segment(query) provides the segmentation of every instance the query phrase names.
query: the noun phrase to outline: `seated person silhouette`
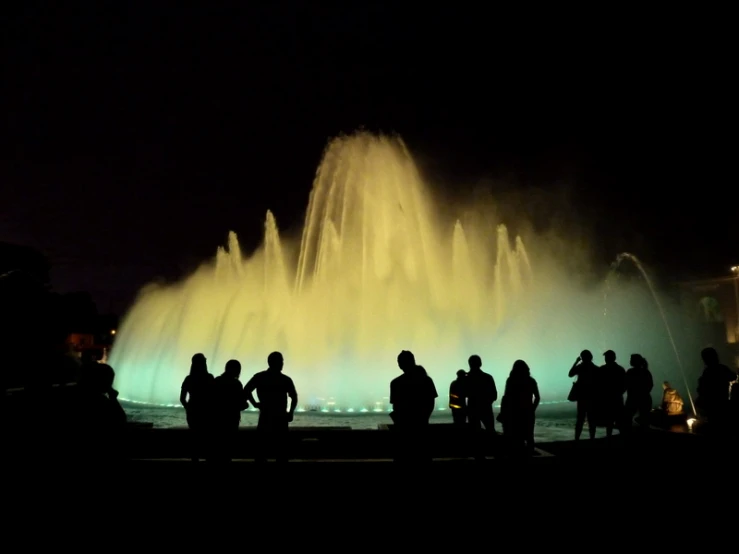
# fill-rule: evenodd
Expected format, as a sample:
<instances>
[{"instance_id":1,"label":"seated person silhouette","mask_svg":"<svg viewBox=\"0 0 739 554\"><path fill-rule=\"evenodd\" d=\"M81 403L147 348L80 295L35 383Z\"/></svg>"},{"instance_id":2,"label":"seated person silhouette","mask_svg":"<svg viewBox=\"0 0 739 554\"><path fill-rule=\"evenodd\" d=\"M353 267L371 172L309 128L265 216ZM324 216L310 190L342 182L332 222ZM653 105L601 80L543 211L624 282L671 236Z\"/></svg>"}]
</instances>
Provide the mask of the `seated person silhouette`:
<instances>
[{"instance_id":1,"label":"seated person silhouette","mask_svg":"<svg viewBox=\"0 0 739 554\"><path fill-rule=\"evenodd\" d=\"M236 360L229 360L226 364L224 373L214 379L211 390L210 402L211 415L210 419L213 443L212 448L213 454L212 461L223 462L231 462L241 419L241 411L245 410L248 406L242 385L239 379L241 371L241 364Z\"/></svg>"},{"instance_id":2,"label":"seated person silhouette","mask_svg":"<svg viewBox=\"0 0 739 554\"><path fill-rule=\"evenodd\" d=\"M121 453L121 442L127 421L126 413L118 401L118 391L113 388L115 373L111 366L98 363L95 368L87 372L81 377L75 392L75 402L73 408L74 427L77 433L76 437L80 442L76 445L81 448L80 454L89 461L102 458L110 460L119 458Z\"/></svg>"},{"instance_id":3,"label":"seated person silhouette","mask_svg":"<svg viewBox=\"0 0 739 554\"><path fill-rule=\"evenodd\" d=\"M287 462L287 436L289 423L293 421L294 413L297 406L298 396L293 380L282 372L284 361L281 352L272 352L268 357L268 368L254 375L245 385L244 392L248 401L260 411L257 430L259 439L258 447L259 451L256 461L261 462L265 461L270 450L274 451L277 462ZM255 400L253 394L256 390L259 401ZM291 403L288 409L288 397Z\"/></svg>"},{"instance_id":4,"label":"seated person silhouette","mask_svg":"<svg viewBox=\"0 0 739 554\"><path fill-rule=\"evenodd\" d=\"M687 418L684 408L684 402L678 391L672 387L668 381L663 381L663 392L662 401L659 408L652 411L650 419L653 424L659 427L668 428L676 424L680 424L685 422Z\"/></svg>"},{"instance_id":5,"label":"seated person silhouette","mask_svg":"<svg viewBox=\"0 0 739 554\"><path fill-rule=\"evenodd\" d=\"M396 461L400 462L421 461L430 461L431 459L427 450L426 435L430 418L435 407L435 400L438 396L433 380L428 375L422 366L417 365L413 353L409 351L402 351L397 358L397 363L403 374L392 380L390 384L390 402L393 408L390 416L394 424L393 429L397 434L396 455Z\"/></svg>"}]
</instances>

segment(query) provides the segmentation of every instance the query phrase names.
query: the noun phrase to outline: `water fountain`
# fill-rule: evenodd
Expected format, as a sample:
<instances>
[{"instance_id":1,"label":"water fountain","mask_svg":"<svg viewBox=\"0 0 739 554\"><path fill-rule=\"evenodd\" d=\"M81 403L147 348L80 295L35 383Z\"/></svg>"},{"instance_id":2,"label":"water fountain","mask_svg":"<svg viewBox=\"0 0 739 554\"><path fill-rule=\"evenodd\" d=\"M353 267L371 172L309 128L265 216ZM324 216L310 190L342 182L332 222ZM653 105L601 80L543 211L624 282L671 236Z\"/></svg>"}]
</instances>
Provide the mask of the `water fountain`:
<instances>
[{"instance_id":1,"label":"water fountain","mask_svg":"<svg viewBox=\"0 0 739 554\"><path fill-rule=\"evenodd\" d=\"M179 283L146 287L126 316L109 357L122 398L149 404L175 405L193 353L203 351L214 374L219 374L228 359L239 358L244 368L243 379L264 368L269 351L280 350L285 356L285 372L293 377L300 394L301 409L335 412L387 411L388 382L399 373L394 359L401 349L411 349L437 383L443 409L447 385L472 353L482 355L484 369L492 373L502 388L515 358L527 359L546 401L564 400L571 385L565 374L580 349L596 344L602 323L602 300L596 291L585 290L561 257L551 253L544 239L510 237L507 227L483 211L469 211L446 221L401 139L360 133L330 141L314 180L300 243L294 245L281 237L274 214L267 212L262 247L245 257L234 232L229 235L227 248L218 248L216 258ZM637 302L631 313L636 321L646 312ZM615 341L609 347L627 349L628 344ZM623 301L628 303L629 291L623 291Z\"/></svg>"},{"instance_id":2,"label":"water fountain","mask_svg":"<svg viewBox=\"0 0 739 554\"><path fill-rule=\"evenodd\" d=\"M675 339L668 321L666 313L659 296L646 270L640 260L635 255L625 252L618 255L612 267L613 272L617 270L623 261L630 261L638 270L646 283L663 323L668 337L690 402L693 415L697 417L697 413L691 390ZM606 306L603 314L607 316L607 296L609 288L607 280L606 291Z\"/></svg>"}]
</instances>

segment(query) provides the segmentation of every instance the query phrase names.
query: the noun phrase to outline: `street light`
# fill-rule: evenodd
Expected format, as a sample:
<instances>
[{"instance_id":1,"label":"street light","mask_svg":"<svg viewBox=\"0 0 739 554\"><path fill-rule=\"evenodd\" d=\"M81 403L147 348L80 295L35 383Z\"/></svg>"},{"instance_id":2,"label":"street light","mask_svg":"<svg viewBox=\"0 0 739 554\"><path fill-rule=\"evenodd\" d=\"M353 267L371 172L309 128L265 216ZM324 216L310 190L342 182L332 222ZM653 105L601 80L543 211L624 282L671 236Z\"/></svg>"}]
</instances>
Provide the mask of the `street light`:
<instances>
[{"instance_id":1,"label":"street light","mask_svg":"<svg viewBox=\"0 0 739 554\"><path fill-rule=\"evenodd\" d=\"M735 297L736 323L734 334L734 342L739 344L739 265L731 266L731 270L735 275L734 281Z\"/></svg>"}]
</instances>

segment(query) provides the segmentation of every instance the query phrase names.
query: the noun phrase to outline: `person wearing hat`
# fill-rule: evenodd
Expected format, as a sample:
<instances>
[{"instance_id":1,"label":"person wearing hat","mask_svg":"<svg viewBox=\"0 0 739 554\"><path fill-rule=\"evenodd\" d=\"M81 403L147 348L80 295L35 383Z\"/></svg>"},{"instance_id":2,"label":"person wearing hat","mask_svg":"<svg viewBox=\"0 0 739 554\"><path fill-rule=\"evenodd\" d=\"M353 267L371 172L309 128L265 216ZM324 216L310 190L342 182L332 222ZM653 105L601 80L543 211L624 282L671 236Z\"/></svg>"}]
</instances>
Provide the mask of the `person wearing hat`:
<instances>
[{"instance_id":1,"label":"person wearing hat","mask_svg":"<svg viewBox=\"0 0 739 554\"><path fill-rule=\"evenodd\" d=\"M467 397L466 386L466 381L467 375L465 370L461 369L456 372L457 378L450 384L449 395L449 406L451 410L453 419L455 426L465 426L467 422L467 416L466 401Z\"/></svg>"},{"instance_id":2,"label":"person wearing hat","mask_svg":"<svg viewBox=\"0 0 739 554\"><path fill-rule=\"evenodd\" d=\"M626 370L616 362L616 354L612 349L603 353L605 363L600 369L599 379L600 383L599 390L598 408L599 416L595 424L606 427L606 434L609 439L612 435L614 427L622 428L624 408L624 401L623 396L626 391Z\"/></svg>"}]
</instances>

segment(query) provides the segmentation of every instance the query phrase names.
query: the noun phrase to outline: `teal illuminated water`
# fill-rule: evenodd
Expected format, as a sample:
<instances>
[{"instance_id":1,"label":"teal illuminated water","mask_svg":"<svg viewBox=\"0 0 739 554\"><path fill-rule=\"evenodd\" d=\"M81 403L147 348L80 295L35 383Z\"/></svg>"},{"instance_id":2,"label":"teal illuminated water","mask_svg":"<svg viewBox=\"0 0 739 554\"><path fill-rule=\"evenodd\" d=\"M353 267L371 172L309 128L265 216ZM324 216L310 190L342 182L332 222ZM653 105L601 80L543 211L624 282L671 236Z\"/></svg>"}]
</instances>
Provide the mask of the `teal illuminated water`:
<instances>
[{"instance_id":1,"label":"teal illuminated water","mask_svg":"<svg viewBox=\"0 0 739 554\"><path fill-rule=\"evenodd\" d=\"M362 430L377 429L379 425L391 423L387 413L360 414L356 413L346 413L298 412L295 417L292 427L314 428L327 427L349 427ZM535 430L535 439L541 442L572 440L574 432L574 405L567 403L541 407ZM186 423L184 409L126 405L125 407L131 421L149 422L160 428L169 428L186 427ZM252 411L242 412L241 427L256 427L259 413ZM451 415L447 412L437 412L431 419L432 424L451 423ZM502 431L499 424L498 431Z\"/></svg>"}]
</instances>

